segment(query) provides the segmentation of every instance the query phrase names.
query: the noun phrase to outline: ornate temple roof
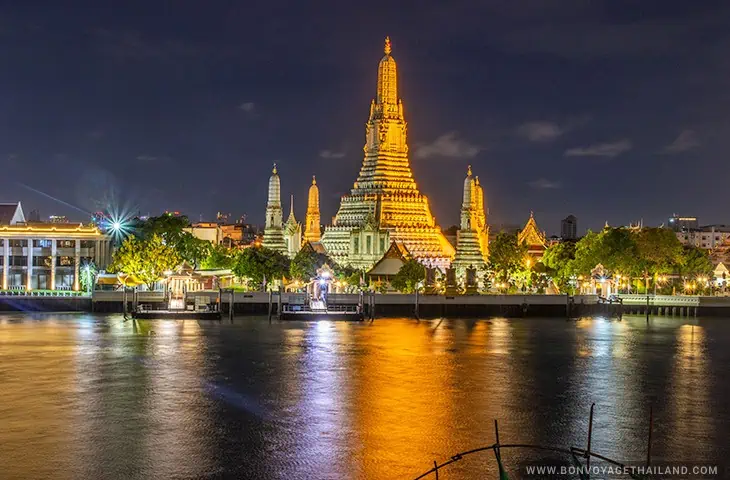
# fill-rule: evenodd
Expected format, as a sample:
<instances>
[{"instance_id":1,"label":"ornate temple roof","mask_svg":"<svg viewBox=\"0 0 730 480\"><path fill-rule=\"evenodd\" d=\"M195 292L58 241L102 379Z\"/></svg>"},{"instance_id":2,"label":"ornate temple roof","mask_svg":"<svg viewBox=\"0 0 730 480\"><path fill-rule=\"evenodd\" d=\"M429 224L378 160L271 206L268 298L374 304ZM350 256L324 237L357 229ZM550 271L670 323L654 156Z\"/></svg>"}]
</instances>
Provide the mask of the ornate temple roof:
<instances>
[{"instance_id":1,"label":"ornate temple roof","mask_svg":"<svg viewBox=\"0 0 730 480\"><path fill-rule=\"evenodd\" d=\"M286 222L284 226L285 231L289 234L295 234L301 227L299 223L296 220L294 213L294 198L293 193L290 198L290 213Z\"/></svg>"},{"instance_id":2,"label":"ornate temple roof","mask_svg":"<svg viewBox=\"0 0 730 480\"><path fill-rule=\"evenodd\" d=\"M411 255L404 243L392 242L389 248L383 256L367 273L368 275L389 276L396 275L406 261Z\"/></svg>"},{"instance_id":3,"label":"ornate temple roof","mask_svg":"<svg viewBox=\"0 0 730 480\"><path fill-rule=\"evenodd\" d=\"M518 233L518 242L523 243L531 247L536 247L538 246L544 248L546 245L546 241L545 234L539 230L535 220L533 212L531 212L528 220L524 228Z\"/></svg>"}]
</instances>

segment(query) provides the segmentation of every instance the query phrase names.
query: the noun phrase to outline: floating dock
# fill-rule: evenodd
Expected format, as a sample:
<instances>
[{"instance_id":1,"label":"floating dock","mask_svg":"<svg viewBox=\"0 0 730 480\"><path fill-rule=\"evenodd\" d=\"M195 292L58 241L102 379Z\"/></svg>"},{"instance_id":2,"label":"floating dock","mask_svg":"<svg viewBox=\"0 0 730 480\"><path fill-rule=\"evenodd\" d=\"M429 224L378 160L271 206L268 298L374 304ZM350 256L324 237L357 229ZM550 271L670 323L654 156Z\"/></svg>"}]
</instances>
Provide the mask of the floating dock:
<instances>
[{"instance_id":1,"label":"floating dock","mask_svg":"<svg viewBox=\"0 0 730 480\"><path fill-rule=\"evenodd\" d=\"M327 305L323 302L319 301L313 301L309 304L283 304L279 316L281 320L317 320L321 319L332 320L343 320L358 321L363 320L364 317L361 305L355 304L356 305L345 304Z\"/></svg>"},{"instance_id":2,"label":"floating dock","mask_svg":"<svg viewBox=\"0 0 730 480\"><path fill-rule=\"evenodd\" d=\"M143 310L132 313L132 317L136 319L157 319L161 320L168 319L183 319L206 320L221 320L221 311L203 311L181 310Z\"/></svg>"}]
</instances>

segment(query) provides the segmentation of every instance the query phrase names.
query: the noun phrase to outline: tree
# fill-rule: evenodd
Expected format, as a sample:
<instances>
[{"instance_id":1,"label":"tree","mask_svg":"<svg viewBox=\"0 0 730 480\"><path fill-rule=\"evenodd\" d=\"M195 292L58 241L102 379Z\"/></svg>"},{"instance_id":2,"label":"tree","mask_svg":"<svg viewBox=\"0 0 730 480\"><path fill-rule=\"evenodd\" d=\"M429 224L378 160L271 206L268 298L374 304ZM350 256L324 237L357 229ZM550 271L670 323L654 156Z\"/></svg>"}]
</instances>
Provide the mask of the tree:
<instances>
[{"instance_id":1,"label":"tree","mask_svg":"<svg viewBox=\"0 0 730 480\"><path fill-rule=\"evenodd\" d=\"M689 278L695 276L704 276L711 277L713 274L713 265L707 250L702 249L692 246L684 246L682 253L682 260L680 268L681 275L685 278Z\"/></svg>"},{"instance_id":2,"label":"tree","mask_svg":"<svg viewBox=\"0 0 730 480\"><path fill-rule=\"evenodd\" d=\"M154 234L148 238L141 240L133 236L128 237L114 254L113 260L108 269L112 272L117 272L136 277L151 290L156 282L161 279L166 271L174 270L183 260L175 249L165 243L160 235Z\"/></svg>"},{"instance_id":3,"label":"tree","mask_svg":"<svg viewBox=\"0 0 730 480\"><path fill-rule=\"evenodd\" d=\"M628 228L607 228L599 233L590 232L577 243L575 249L575 259L572 266L574 273L579 275L588 276L595 267L600 264L611 273L630 274L638 274L638 253L634 235Z\"/></svg>"},{"instance_id":4,"label":"tree","mask_svg":"<svg viewBox=\"0 0 730 480\"><path fill-rule=\"evenodd\" d=\"M310 248L305 247L299 251L290 264L290 273L292 278L301 281L306 282L317 276L317 269L321 268L325 263L333 265L330 259L326 254L317 252Z\"/></svg>"},{"instance_id":5,"label":"tree","mask_svg":"<svg viewBox=\"0 0 730 480\"><path fill-rule=\"evenodd\" d=\"M284 255L277 251L262 247L251 247L246 249L239 255L233 268L233 273L240 277L245 277L251 279L255 285L260 285L263 287L264 278L268 281L282 278L289 272L289 259Z\"/></svg>"},{"instance_id":6,"label":"tree","mask_svg":"<svg viewBox=\"0 0 730 480\"><path fill-rule=\"evenodd\" d=\"M676 235L672 230L661 228L643 228L636 235L636 241L638 256L640 260L641 268L645 274L653 276L660 273L667 273L680 266L683 260L683 248Z\"/></svg>"},{"instance_id":7,"label":"tree","mask_svg":"<svg viewBox=\"0 0 730 480\"><path fill-rule=\"evenodd\" d=\"M574 259L571 268L576 275L589 275L591 270L601 261L599 252L600 244L599 234L588 230L588 233L575 244L575 248Z\"/></svg>"},{"instance_id":8,"label":"tree","mask_svg":"<svg viewBox=\"0 0 730 480\"><path fill-rule=\"evenodd\" d=\"M217 245L212 245L208 255L201 263L202 268L207 269L232 269L236 262L237 250L230 248L228 248L221 244Z\"/></svg>"},{"instance_id":9,"label":"tree","mask_svg":"<svg viewBox=\"0 0 730 480\"><path fill-rule=\"evenodd\" d=\"M139 223L135 229L138 236L144 239L148 238L154 235L159 235L166 243L177 245L184 233L188 233L183 230L191 224L186 216L177 216L166 213L157 217L151 217L147 220Z\"/></svg>"},{"instance_id":10,"label":"tree","mask_svg":"<svg viewBox=\"0 0 730 480\"><path fill-rule=\"evenodd\" d=\"M576 250L576 242L564 241L552 245L546 249L542 258L542 262L547 269L547 274L552 277L555 283L561 291L567 290L570 285L570 279L575 274L574 267L574 262Z\"/></svg>"},{"instance_id":11,"label":"tree","mask_svg":"<svg viewBox=\"0 0 730 480\"><path fill-rule=\"evenodd\" d=\"M213 244L209 241L197 238L188 232L183 232L177 243L172 245L177 250L181 257L196 269L208 258L213 248Z\"/></svg>"},{"instance_id":12,"label":"tree","mask_svg":"<svg viewBox=\"0 0 730 480\"><path fill-rule=\"evenodd\" d=\"M497 236L494 241L490 243L489 254L489 267L494 273L496 279L503 282L508 282L516 272L524 268L527 254L527 246L523 244L518 243L516 234L511 234L500 232Z\"/></svg>"},{"instance_id":13,"label":"tree","mask_svg":"<svg viewBox=\"0 0 730 480\"><path fill-rule=\"evenodd\" d=\"M96 265L92 262L83 264L80 269L80 282L82 290L88 293L92 291L97 272Z\"/></svg>"},{"instance_id":14,"label":"tree","mask_svg":"<svg viewBox=\"0 0 730 480\"><path fill-rule=\"evenodd\" d=\"M335 275L338 281L345 283L350 291L358 291L363 280L364 282L364 275L362 271L349 266L341 266L335 263L334 267Z\"/></svg>"},{"instance_id":15,"label":"tree","mask_svg":"<svg viewBox=\"0 0 730 480\"><path fill-rule=\"evenodd\" d=\"M391 286L402 293L413 293L417 288L419 283L425 279L425 267L415 259L409 259L408 258L391 281Z\"/></svg>"},{"instance_id":16,"label":"tree","mask_svg":"<svg viewBox=\"0 0 730 480\"><path fill-rule=\"evenodd\" d=\"M147 220L138 224L136 230L139 237L143 239L147 239L154 235L158 235L163 239L164 243L176 249L181 258L191 264L194 268L198 268L201 264L210 254L212 246L209 241L197 238L185 229L189 227L189 219L185 216L176 216L169 214L164 214L158 217L152 217Z\"/></svg>"}]
</instances>

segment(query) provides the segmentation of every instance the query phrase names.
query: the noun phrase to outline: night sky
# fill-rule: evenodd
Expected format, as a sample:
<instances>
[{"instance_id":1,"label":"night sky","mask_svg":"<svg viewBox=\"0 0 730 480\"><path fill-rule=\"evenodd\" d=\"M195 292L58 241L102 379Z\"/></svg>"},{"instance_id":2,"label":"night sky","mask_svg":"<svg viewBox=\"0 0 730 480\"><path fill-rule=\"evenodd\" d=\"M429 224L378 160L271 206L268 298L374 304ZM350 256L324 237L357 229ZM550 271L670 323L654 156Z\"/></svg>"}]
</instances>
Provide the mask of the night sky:
<instances>
[{"instance_id":1,"label":"night sky","mask_svg":"<svg viewBox=\"0 0 730 480\"><path fill-rule=\"evenodd\" d=\"M399 71L399 93L404 101L414 175L442 228L458 222L462 181L469 163L485 188L491 223L523 224L533 209L539 225L550 233L558 232L560 219L572 213L579 218L579 230L639 221L660 225L674 212L699 216L701 224L730 222L725 196L730 172L730 1L449 1L387 2L313 1L271 2L197 1L40 2L28 1L5 2L0 9L0 82L1 148L0 202L22 201L26 212L39 208L41 215L64 214L79 220L108 198L134 212L153 213L178 209L194 219L212 219L219 209L263 223L267 182L273 161L280 165L283 203L294 193L297 218L303 220L311 174L318 176L323 224L335 214L340 196L352 186L362 162L365 127L385 35L390 35Z\"/></svg>"}]
</instances>

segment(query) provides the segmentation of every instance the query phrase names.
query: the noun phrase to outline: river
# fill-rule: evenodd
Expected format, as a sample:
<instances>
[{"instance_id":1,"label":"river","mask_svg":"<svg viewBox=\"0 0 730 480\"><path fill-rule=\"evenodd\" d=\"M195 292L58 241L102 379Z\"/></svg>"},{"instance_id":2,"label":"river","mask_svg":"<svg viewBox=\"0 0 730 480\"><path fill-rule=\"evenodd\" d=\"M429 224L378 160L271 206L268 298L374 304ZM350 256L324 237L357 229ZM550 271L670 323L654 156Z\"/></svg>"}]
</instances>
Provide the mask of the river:
<instances>
[{"instance_id":1,"label":"river","mask_svg":"<svg viewBox=\"0 0 730 480\"><path fill-rule=\"evenodd\" d=\"M650 404L654 404L653 459L721 464L730 457L730 319L708 319L624 317L623 321L605 318L455 320L378 319L373 322L270 322L259 318L238 318L233 321L123 321L122 317L85 314L5 314L0 316L0 477L11 479L158 479L180 478L323 479L412 479L454 453L494 443L494 419L498 419L501 442L585 447L590 404L596 402L591 449L622 461L645 460ZM493 453L487 452L467 457L441 472L440 479L497 478ZM546 454L504 449L501 457L512 478L520 478L519 467Z\"/></svg>"}]
</instances>

